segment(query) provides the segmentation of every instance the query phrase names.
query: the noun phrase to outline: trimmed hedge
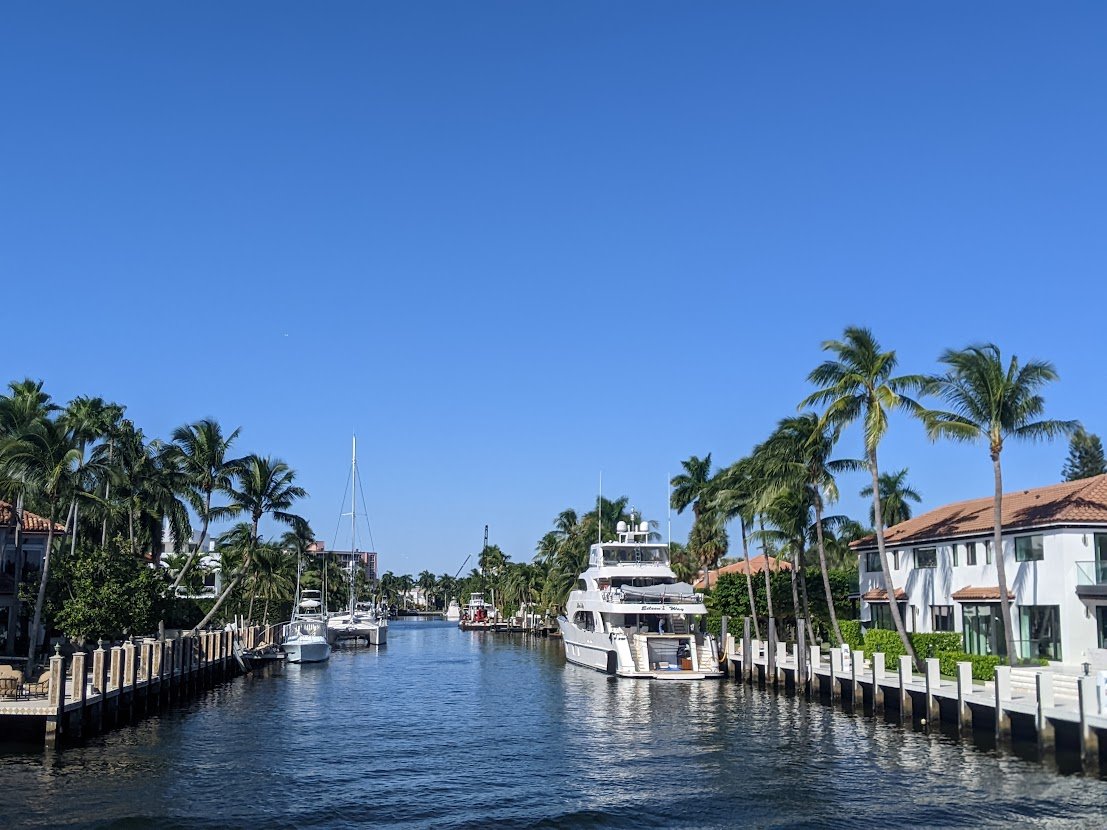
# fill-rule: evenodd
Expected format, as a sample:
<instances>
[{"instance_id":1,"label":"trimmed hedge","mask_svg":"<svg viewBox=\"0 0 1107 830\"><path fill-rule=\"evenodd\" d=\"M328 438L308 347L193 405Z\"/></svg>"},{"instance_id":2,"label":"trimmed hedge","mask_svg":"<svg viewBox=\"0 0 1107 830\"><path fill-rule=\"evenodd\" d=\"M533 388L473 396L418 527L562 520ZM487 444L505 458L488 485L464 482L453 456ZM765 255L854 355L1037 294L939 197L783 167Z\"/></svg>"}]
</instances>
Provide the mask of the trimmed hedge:
<instances>
[{"instance_id":1,"label":"trimmed hedge","mask_svg":"<svg viewBox=\"0 0 1107 830\"><path fill-rule=\"evenodd\" d=\"M913 633L908 636L917 655L920 659L936 657L945 652L961 652L963 648L962 634L955 632L939 632L937 633ZM875 652L884 652L889 663L906 653L897 632L880 629L871 629L864 634L864 651L868 658Z\"/></svg>"},{"instance_id":2,"label":"trimmed hedge","mask_svg":"<svg viewBox=\"0 0 1107 830\"><path fill-rule=\"evenodd\" d=\"M889 665L895 660L906 653L897 632L880 629L871 629L864 633L863 647L866 657L870 658L874 652L883 652Z\"/></svg>"},{"instance_id":3,"label":"trimmed hedge","mask_svg":"<svg viewBox=\"0 0 1107 830\"><path fill-rule=\"evenodd\" d=\"M864 643L861 622L857 620L839 620L839 626L843 637L846 643L850 646L851 650L864 650Z\"/></svg>"},{"instance_id":4,"label":"trimmed hedge","mask_svg":"<svg viewBox=\"0 0 1107 830\"><path fill-rule=\"evenodd\" d=\"M940 662L940 673L947 676L957 676L957 662L972 662L972 677L977 680L994 680L996 666L1006 663L1005 659L995 655L974 655L961 652L944 652L937 655Z\"/></svg>"}]
</instances>

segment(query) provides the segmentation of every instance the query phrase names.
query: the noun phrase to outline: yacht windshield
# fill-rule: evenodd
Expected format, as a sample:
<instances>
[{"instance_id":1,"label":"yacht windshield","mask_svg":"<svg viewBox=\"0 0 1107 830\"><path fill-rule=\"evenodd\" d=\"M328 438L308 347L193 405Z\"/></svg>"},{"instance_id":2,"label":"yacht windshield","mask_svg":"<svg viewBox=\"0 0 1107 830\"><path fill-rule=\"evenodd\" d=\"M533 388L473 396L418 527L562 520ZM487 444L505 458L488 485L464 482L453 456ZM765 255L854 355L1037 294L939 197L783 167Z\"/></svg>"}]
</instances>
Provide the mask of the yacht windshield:
<instances>
[{"instance_id":1,"label":"yacht windshield","mask_svg":"<svg viewBox=\"0 0 1107 830\"><path fill-rule=\"evenodd\" d=\"M665 546L655 545L641 545L635 544L604 547L603 552L603 565L634 564L669 564L668 550Z\"/></svg>"}]
</instances>

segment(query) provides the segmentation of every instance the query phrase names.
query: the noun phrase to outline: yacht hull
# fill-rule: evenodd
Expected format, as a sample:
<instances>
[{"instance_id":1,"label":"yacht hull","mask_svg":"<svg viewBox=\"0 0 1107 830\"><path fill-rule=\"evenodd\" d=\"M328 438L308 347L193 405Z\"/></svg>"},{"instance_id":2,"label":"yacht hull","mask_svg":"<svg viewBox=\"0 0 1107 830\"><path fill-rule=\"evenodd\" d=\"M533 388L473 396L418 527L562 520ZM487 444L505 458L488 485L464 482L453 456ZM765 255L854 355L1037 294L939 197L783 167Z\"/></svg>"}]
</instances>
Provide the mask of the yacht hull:
<instances>
[{"instance_id":1,"label":"yacht hull","mask_svg":"<svg viewBox=\"0 0 1107 830\"><path fill-rule=\"evenodd\" d=\"M562 616L557 620L562 634L566 660L571 663L619 677L662 680L702 680L722 677L724 672L717 670L684 670L671 667L657 670L641 670L634 664L625 636L619 640L607 634L579 629Z\"/></svg>"},{"instance_id":2,"label":"yacht hull","mask_svg":"<svg viewBox=\"0 0 1107 830\"><path fill-rule=\"evenodd\" d=\"M323 662L329 659L331 649L329 644L323 639L298 642L284 642L281 647L287 656L287 661L291 663L314 663Z\"/></svg>"}]
</instances>

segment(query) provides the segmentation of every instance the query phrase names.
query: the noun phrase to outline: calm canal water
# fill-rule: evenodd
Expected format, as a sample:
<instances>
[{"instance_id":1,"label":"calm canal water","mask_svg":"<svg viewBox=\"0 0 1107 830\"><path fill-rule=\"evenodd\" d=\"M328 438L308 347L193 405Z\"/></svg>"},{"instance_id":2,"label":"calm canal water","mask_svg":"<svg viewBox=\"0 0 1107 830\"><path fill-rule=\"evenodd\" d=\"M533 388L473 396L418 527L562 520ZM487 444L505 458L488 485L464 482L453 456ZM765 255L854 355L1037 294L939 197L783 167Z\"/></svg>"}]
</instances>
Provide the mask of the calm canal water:
<instances>
[{"instance_id":1,"label":"calm canal water","mask_svg":"<svg viewBox=\"0 0 1107 830\"><path fill-rule=\"evenodd\" d=\"M280 675L236 680L182 707L52 754L10 747L0 750L0 827L210 828L607 828L1104 826L1107 822L1107 782L1054 772L1037 763L854 716L784 695L772 695L729 681L691 684L619 681L564 663L560 643L463 632L444 622L402 621L392 624L387 648L336 651L328 666L290 666Z\"/></svg>"}]
</instances>

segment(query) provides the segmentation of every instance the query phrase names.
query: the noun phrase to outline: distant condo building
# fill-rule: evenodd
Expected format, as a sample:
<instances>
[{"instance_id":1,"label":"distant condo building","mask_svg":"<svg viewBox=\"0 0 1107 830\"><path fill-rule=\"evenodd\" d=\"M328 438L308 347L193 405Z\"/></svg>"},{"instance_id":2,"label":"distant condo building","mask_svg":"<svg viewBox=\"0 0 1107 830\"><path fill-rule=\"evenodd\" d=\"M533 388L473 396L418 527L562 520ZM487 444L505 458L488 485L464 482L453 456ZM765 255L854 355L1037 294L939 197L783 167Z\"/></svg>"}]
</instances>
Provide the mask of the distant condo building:
<instances>
[{"instance_id":1,"label":"distant condo building","mask_svg":"<svg viewBox=\"0 0 1107 830\"><path fill-rule=\"evenodd\" d=\"M378 556L377 552L357 551L346 551L336 550L326 551L324 543L320 541L314 541L308 548L308 554L316 557L326 554L332 557L344 568L348 567L354 561L356 567L362 568L367 581L376 582L378 578Z\"/></svg>"},{"instance_id":2,"label":"distant condo building","mask_svg":"<svg viewBox=\"0 0 1107 830\"><path fill-rule=\"evenodd\" d=\"M1107 475L1004 494L1002 502L1002 547L1018 657L1081 664L1097 649L1107 649ZM987 497L947 505L886 529L885 537L895 597L909 632L957 631L963 634L965 651L972 654L1006 654L999 590L993 546L994 498ZM863 623L872 628L893 629L874 535L851 544L858 554Z\"/></svg>"}]
</instances>

